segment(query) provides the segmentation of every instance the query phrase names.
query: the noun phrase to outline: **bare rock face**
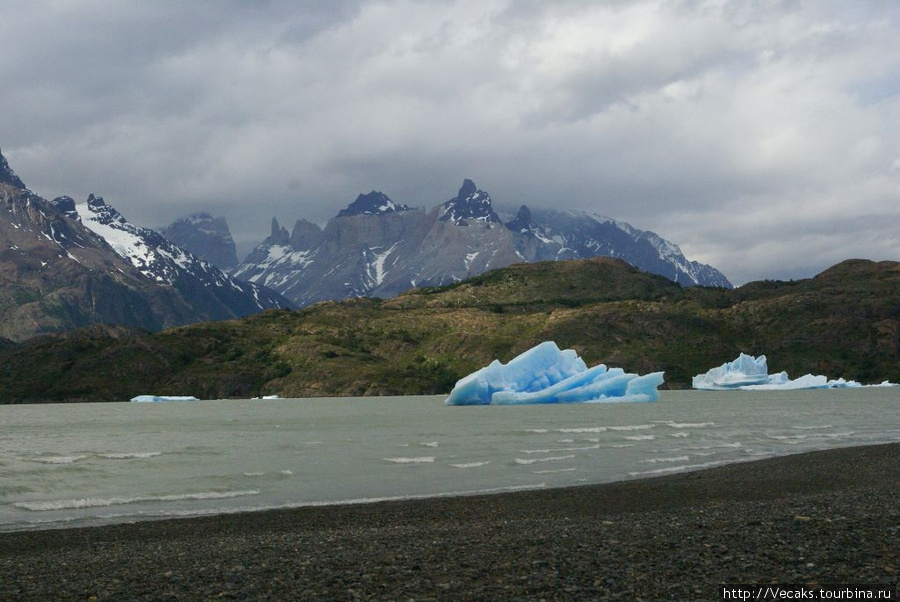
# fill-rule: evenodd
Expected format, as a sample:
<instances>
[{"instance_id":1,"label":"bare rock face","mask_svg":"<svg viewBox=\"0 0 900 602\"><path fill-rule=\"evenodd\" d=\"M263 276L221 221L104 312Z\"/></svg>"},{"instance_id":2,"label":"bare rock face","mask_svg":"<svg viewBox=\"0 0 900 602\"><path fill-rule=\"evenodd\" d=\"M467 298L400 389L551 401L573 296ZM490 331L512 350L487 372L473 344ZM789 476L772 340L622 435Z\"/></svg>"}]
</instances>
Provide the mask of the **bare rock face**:
<instances>
[{"instance_id":1,"label":"bare rock face","mask_svg":"<svg viewBox=\"0 0 900 602\"><path fill-rule=\"evenodd\" d=\"M455 197L430 210L397 204L377 190L360 196L322 228L305 220L298 221L290 234L273 219L272 234L231 272L237 277L273 288L298 305L363 296L392 297L412 287L445 285L514 263L607 256L620 258L641 269L667 277L683 285L732 286L715 268L687 260L677 246L651 232L639 230L625 223L593 214L522 208L513 220L505 224L494 209L490 195L467 178Z\"/></svg>"}]
</instances>

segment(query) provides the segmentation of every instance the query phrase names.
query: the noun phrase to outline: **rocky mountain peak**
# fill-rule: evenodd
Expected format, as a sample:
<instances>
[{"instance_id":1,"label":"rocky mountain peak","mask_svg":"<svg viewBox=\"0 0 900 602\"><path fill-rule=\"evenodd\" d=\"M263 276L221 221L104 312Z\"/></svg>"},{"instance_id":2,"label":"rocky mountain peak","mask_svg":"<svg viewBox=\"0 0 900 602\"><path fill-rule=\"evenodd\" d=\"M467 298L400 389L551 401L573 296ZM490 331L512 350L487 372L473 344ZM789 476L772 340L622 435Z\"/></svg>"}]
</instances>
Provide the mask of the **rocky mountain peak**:
<instances>
[{"instance_id":1,"label":"rocky mountain peak","mask_svg":"<svg viewBox=\"0 0 900 602\"><path fill-rule=\"evenodd\" d=\"M394 203L388 196L381 192L372 190L369 194L360 194L347 208L340 211L337 217L346 217L356 215L377 215L409 210L407 206Z\"/></svg>"},{"instance_id":2,"label":"rocky mountain peak","mask_svg":"<svg viewBox=\"0 0 900 602\"><path fill-rule=\"evenodd\" d=\"M457 199L463 199L477 192L477 188L473 180L466 178L458 192Z\"/></svg>"},{"instance_id":3,"label":"rocky mountain peak","mask_svg":"<svg viewBox=\"0 0 900 602\"><path fill-rule=\"evenodd\" d=\"M489 224L502 222L493 209L490 195L486 192L477 188L474 182L469 179L465 179L456 197L445 202L442 207L441 221L450 221L457 225L467 225L470 220L478 221Z\"/></svg>"},{"instance_id":4,"label":"rocky mountain peak","mask_svg":"<svg viewBox=\"0 0 900 602\"><path fill-rule=\"evenodd\" d=\"M165 228L160 232L165 238L196 256L224 270L232 267L238 263L234 242L225 217L215 217L205 212L198 212L177 220Z\"/></svg>"},{"instance_id":5,"label":"rocky mountain peak","mask_svg":"<svg viewBox=\"0 0 900 602\"><path fill-rule=\"evenodd\" d=\"M287 229L280 225L277 218L273 217L271 224L271 232L269 237L264 242L264 244L275 245L287 245L290 238L290 234Z\"/></svg>"},{"instance_id":6,"label":"rocky mountain peak","mask_svg":"<svg viewBox=\"0 0 900 602\"><path fill-rule=\"evenodd\" d=\"M0 150L0 183L7 184L22 189L26 189L26 187L22 181L10 167L6 159Z\"/></svg>"},{"instance_id":7,"label":"rocky mountain peak","mask_svg":"<svg viewBox=\"0 0 900 602\"><path fill-rule=\"evenodd\" d=\"M515 218L506 224L509 229L515 232L527 232L533 230L535 225L533 221L531 211L526 205L522 205L519 210Z\"/></svg>"},{"instance_id":8,"label":"rocky mountain peak","mask_svg":"<svg viewBox=\"0 0 900 602\"><path fill-rule=\"evenodd\" d=\"M93 215L91 219L101 224L109 225L116 221L120 224L125 224L127 220L113 207L106 204L103 198L90 193L86 202L88 209Z\"/></svg>"},{"instance_id":9,"label":"rocky mountain peak","mask_svg":"<svg viewBox=\"0 0 900 602\"><path fill-rule=\"evenodd\" d=\"M62 196L56 198L51 201L51 204L54 208L67 217L78 220L78 216L75 205L76 205L75 200L68 196Z\"/></svg>"},{"instance_id":10,"label":"rocky mountain peak","mask_svg":"<svg viewBox=\"0 0 900 602\"><path fill-rule=\"evenodd\" d=\"M324 234L321 228L316 224L304 219L301 219L296 222L290 237L290 244L292 248L299 249L310 249L323 242Z\"/></svg>"}]
</instances>

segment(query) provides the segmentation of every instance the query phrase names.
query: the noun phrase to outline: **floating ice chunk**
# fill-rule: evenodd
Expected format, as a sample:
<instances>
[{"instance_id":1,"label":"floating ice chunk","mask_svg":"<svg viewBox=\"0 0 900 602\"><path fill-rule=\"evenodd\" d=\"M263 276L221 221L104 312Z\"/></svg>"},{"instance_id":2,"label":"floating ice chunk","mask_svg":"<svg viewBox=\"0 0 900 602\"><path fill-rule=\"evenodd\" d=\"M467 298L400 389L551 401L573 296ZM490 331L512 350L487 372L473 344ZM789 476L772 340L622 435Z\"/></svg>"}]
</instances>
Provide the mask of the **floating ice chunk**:
<instances>
[{"instance_id":1,"label":"floating ice chunk","mask_svg":"<svg viewBox=\"0 0 900 602\"><path fill-rule=\"evenodd\" d=\"M863 387L863 385L856 381L851 380L847 382L844 378L840 378L827 381L828 388L854 388ZM881 385L868 385L871 386L883 386Z\"/></svg>"},{"instance_id":2,"label":"floating ice chunk","mask_svg":"<svg viewBox=\"0 0 900 602\"><path fill-rule=\"evenodd\" d=\"M813 389L822 389L829 388L829 382L826 376L807 374L794 380L777 378L766 384L744 386L742 389L747 390L790 390Z\"/></svg>"},{"instance_id":3,"label":"floating ice chunk","mask_svg":"<svg viewBox=\"0 0 900 602\"><path fill-rule=\"evenodd\" d=\"M789 390L863 387L856 381L848 381L842 378L829 380L826 376L809 374L791 380L786 372L767 374L766 356L762 355L757 358L741 353L736 360L726 363L703 374L694 376L692 383L694 389L719 390L737 389L746 390ZM886 381L879 386L890 386L890 382Z\"/></svg>"},{"instance_id":4,"label":"floating ice chunk","mask_svg":"<svg viewBox=\"0 0 900 602\"><path fill-rule=\"evenodd\" d=\"M180 401L197 401L197 398L192 396L167 396L145 395L140 395L129 400L132 402L157 402Z\"/></svg>"},{"instance_id":5,"label":"floating ice chunk","mask_svg":"<svg viewBox=\"0 0 900 602\"><path fill-rule=\"evenodd\" d=\"M573 349L560 350L554 342L544 342L512 359L505 365L496 360L489 365L459 380L447 400L447 405L527 404L620 401L655 401L659 398L657 388L663 381L663 372L658 372L642 376L626 373L620 368L609 369L602 364L589 369Z\"/></svg>"},{"instance_id":6,"label":"floating ice chunk","mask_svg":"<svg viewBox=\"0 0 900 602\"><path fill-rule=\"evenodd\" d=\"M761 354L758 358L741 353L733 362L727 362L716 368L710 370L704 374L693 376L692 387L696 389L712 390L733 389L751 385L769 384L769 379L766 356ZM772 377L788 379L786 373L781 373Z\"/></svg>"}]
</instances>

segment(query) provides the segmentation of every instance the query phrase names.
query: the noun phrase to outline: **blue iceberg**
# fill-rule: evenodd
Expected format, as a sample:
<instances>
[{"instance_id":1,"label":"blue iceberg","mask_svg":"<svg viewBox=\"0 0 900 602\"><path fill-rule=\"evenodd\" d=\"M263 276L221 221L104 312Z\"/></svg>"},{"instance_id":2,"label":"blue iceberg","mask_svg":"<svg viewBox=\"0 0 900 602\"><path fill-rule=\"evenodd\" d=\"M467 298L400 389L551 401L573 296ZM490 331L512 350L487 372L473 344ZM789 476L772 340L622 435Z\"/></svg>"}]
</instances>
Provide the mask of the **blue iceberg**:
<instances>
[{"instance_id":1,"label":"blue iceberg","mask_svg":"<svg viewBox=\"0 0 900 602\"><path fill-rule=\"evenodd\" d=\"M708 390L793 390L816 389L851 388L862 387L860 383L852 380L848 381L842 378L830 380L824 375L807 374L796 379L790 379L785 371L773 374L768 373L767 360L765 355L755 357L741 353L734 361L725 363L704 373L693 377L692 383L693 389ZM877 386L892 386L886 381Z\"/></svg>"},{"instance_id":2,"label":"blue iceberg","mask_svg":"<svg viewBox=\"0 0 900 602\"><path fill-rule=\"evenodd\" d=\"M632 401L645 402L658 400L657 387L663 383L663 371L642 376L627 373L621 368L608 369L603 364L589 368L573 349L560 350L556 344L548 341L538 345L503 364L496 360L489 365L459 380L446 401L447 405L497 405Z\"/></svg>"},{"instance_id":3,"label":"blue iceberg","mask_svg":"<svg viewBox=\"0 0 900 602\"><path fill-rule=\"evenodd\" d=\"M769 384L770 380L768 373L767 360L765 355L755 357L740 353L736 359L710 370L704 374L694 376L692 380L693 389L712 390L718 390L739 389L746 386Z\"/></svg>"}]
</instances>

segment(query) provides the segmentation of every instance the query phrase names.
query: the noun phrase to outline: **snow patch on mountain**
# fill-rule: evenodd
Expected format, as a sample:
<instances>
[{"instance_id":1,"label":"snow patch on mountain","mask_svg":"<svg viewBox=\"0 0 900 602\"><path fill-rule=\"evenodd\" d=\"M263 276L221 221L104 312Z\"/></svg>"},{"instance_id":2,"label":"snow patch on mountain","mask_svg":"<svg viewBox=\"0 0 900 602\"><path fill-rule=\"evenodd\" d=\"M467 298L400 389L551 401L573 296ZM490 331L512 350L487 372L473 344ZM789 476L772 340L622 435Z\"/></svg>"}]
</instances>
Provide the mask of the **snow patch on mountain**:
<instances>
[{"instance_id":1,"label":"snow patch on mountain","mask_svg":"<svg viewBox=\"0 0 900 602\"><path fill-rule=\"evenodd\" d=\"M254 311L289 306L288 301L269 291L264 291L255 284L235 279L209 263L200 259L169 241L156 231L131 224L115 208L106 204L102 198L90 195L86 202L75 206L75 215L82 224L101 238L120 256L126 259L146 277L158 283L175 286L184 292L190 290L197 294L200 289L215 290L216 298L231 309L237 308L236 315L246 315Z\"/></svg>"}]
</instances>

